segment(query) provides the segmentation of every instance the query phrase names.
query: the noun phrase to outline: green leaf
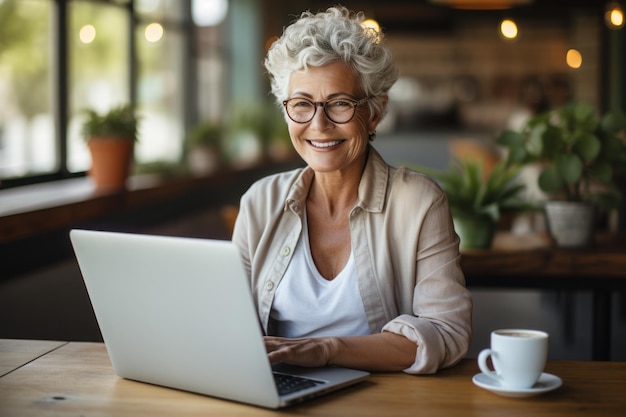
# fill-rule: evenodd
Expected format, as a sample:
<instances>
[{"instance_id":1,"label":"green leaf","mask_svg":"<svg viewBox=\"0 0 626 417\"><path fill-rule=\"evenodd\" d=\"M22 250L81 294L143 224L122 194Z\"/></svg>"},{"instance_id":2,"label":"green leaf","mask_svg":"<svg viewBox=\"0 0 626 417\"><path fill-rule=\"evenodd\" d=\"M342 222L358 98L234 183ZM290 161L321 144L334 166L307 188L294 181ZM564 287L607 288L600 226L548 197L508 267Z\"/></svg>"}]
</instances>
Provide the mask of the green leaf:
<instances>
[{"instance_id":1,"label":"green leaf","mask_svg":"<svg viewBox=\"0 0 626 417\"><path fill-rule=\"evenodd\" d=\"M589 167L590 175L595 178L604 183L608 183L611 181L613 174L613 170L611 164L607 162L599 162Z\"/></svg>"},{"instance_id":2,"label":"green leaf","mask_svg":"<svg viewBox=\"0 0 626 417\"><path fill-rule=\"evenodd\" d=\"M562 178L565 182L569 184L573 184L581 178L583 170L583 164L581 160L577 155L573 154L561 154L556 158L555 163L555 167Z\"/></svg>"},{"instance_id":3,"label":"green leaf","mask_svg":"<svg viewBox=\"0 0 626 417\"><path fill-rule=\"evenodd\" d=\"M626 129L626 116L620 111L615 110L607 114L602 118L601 125L602 130L608 133L617 133L621 131Z\"/></svg>"},{"instance_id":4,"label":"green leaf","mask_svg":"<svg viewBox=\"0 0 626 417\"><path fill-rule=\"evenodd\" d=\"M487 215L495 222L499 221L500 216L500 212L498 204L494 202L494 203L488 205L481 208L479 212Z\"/></svg>"},{"instance_id":5,"label":"green leaf","mask_svg":"<svg viewBox=\"0 0 626 417\"><path fill-rule=\"evenodd\" d=\"M626 158L626 144L618 137L613 135L609 135L604 138L604 142L602 150L602 155L606 161L613 161L618 162L623 160L623 158Z\"/></svg>"},{"instance_id":6,"label":"green leaf","mask_svg":"<svg viewBox=\"0 0 626 417\"><path fill-rule=\"evenodd\" d=\"M539 186L544 192L548 193L552 193L556 192L561 189L564 185L564 181L555 165L551 165L543 170L540 174L538 178L538 182Z\"/></svg>"},{"instance_id":7,"label":"green leaf","mask_svg":"<svg viewBox=\"0 0 626 417\"><path fill-rule=\"evenodd\" d=\"M138 118L135 114L134 109L128 103L111 109L103 114L99 114L92 109L85 109L84 111L86 118L82 125L81 132L85 140L89 140L93 137L102 137L113 136L124 139L133 141L137 140Z\"/></svg>"},{"instance_id":8,"label":"green leaf","mask_svg":"<svg viewBox=\"0 0 626 417\"><path fill-rule=\"evenodd\" d=\"M513 186L512 186L505 189L500 193L499 192L498 200L503 200L501 201L507 202L510 200L515 198L526 188L524 184L518 184Z\"/></svg>"},{"instance_id":9,"label":"green leaf","mask_svg":"<svg viewBox=\"0 0 626 417\"><path fill-rule=\"evenodd\" d=\"M513 165L523 163L530 159L530 156L523 144L519 145L513 145L509 148L509 152L507 158L507 165Z\"/></svg>"},{"instance_id":10,"label":"green leaf","mask_svg":"<svg viewBox=\"0 0 626 417\"><path fill-rule=\"evenodd\" d=\"M578 126L585 130L591 130L595 129L597 122L596 114L594 108L590 104L582 102L575 102L569 106L565 106L564 110L572 112L571 113L572 118L571 122L574 126Z\"/></svg>"},{"instance_id":11,"label":"green leaf","mask_svg":"<svg viewBox=\"0 0 626 417\"><path fill-rule=\"evenodd\" d=\"M601 148L601 144L599 138L592 133L587 132L576 135L576 141L573 148L575 152L579 155L585 160L590 160L597 157L599 153Z\"/></svg>"},{"instance_id":12,"label":"green leaf","mask_svg":"<svg viewBox=\"0 0 626 417\"><path fill-rule=\"evenodd\" d=\"M542 134L540 138L541 142L541 149L540 151L543 157L551 159L563 152L563 138L561 130L553 126L544 127Z\"/></svg>"},{"instance_id":13,"label":"green leaf","mask_svg":"<svg viewBox=\"0 0 626 417\"><path fill-rule=\"evenodd\" d=\"M504 130L496 139L496 143L507 147L512 146L523 145L524 141L524 136L520 133L515 131L509 130Z\"/></svg>"}]
</instances>

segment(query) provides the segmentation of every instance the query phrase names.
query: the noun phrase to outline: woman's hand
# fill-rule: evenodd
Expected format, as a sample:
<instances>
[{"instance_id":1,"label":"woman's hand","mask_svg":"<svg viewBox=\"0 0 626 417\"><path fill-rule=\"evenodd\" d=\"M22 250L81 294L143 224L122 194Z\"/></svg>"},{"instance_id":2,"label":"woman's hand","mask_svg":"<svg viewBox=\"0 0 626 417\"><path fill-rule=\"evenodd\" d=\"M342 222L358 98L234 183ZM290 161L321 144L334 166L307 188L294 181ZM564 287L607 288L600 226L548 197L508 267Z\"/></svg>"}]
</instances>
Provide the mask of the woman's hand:
<instances>
[{"instance_id":1,"label":"woman's hand","mask_svg":"<svg viewBox=\"0 0 626 417\"><path fill-rule=\"evenodd\" d=\"M266 336L264 340L270 363L281 362L293 365L312 367L319 367L333 365L372 371L400 371L412 365L415 360L417 345L403 336L388 332L384 332L367 336L303 338L294 339Z\"/></svg>"},{"instance_id":2,"label":"woman's hand","mask_svg":"<svg viewBox=\"0 0 626 417\"><path fill-rule=\"evenodd\" d=\"M331 364L333 339L329 337L315 338L304 338L294 339L266 336L264 340L269 359L271 363L282 362L293 365L309 367L323 367Z\"/></svg>"}]
</instances>

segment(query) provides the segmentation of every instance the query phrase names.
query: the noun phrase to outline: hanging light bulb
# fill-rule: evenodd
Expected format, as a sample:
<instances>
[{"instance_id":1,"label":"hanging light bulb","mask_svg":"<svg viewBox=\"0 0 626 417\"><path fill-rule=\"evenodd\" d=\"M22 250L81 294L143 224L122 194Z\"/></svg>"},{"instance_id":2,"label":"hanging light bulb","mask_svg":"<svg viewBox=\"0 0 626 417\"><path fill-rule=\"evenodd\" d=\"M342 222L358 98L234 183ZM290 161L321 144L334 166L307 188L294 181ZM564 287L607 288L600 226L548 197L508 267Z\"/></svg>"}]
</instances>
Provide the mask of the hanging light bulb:
<instances>
[{"instance_id":1,"label":"hanging light bulb","mask_svg":"<svg viewBox=\"0 0 626 417\"><path fill-rule=\"evenodd\" d=\"M500 32L503 37L507 39L516 39L518 35L518 29L517 25L514 20L510 19L503 19L500 24Z\"/></svg>"},{"instance_id":2,"label":"hanging light bulb","mask_svg":"<svg viewBox=\"0 0 626 417\"><path fill-rule=\"evenodd\" d=\"M82 27L79 32L79 38L81 42L85 44L89 44L93 42L95 40L96 36L96 30L94 26L90 24L89 24Z\"/></svg>"},{"instance_id":3,"label":"hanging light bulb","mask_svg":"<svg viewBox=\"0 0 626 417\"><path fill-rule=\"evenodd\" d=\"M202 27L217 26L225 19L228 12L228 0L192 0L192 19L196 25Z\"/></svg>"},{"instance_id":4,"label":"hanging light bulb","mask_svg":"<svg viewBox=\"0 0 626 417\"><path fill-rule=\"evenodd\" d=\"M577 69L581 67L583 62L583 58L581 53L578 50L574 49L569 49L566 54L566 62L569 67L573 69Z\"/></svg>"},{"instance_id":5,"label":"hanging light bulb","mask_svg":"<svg viewBox=\"0 0 626 417\"><path fill-rule=\"evenodd\" d=\"M620 29L624 26L624 14L623 10L621 6L618 2L612 2L607 5L605 13L605 21L608 27L615 30Z\"/></svg>"},{"instance_id":6,"label":"hanging light bulb","mask_svg":"<svg viewBox=\"0 0 626 417\"><path fill-rule=\"evenodd\" d=\"M380 26L378 22L375 20L370 18L361 22L361 26L365 29L368 29L373 31L376 35L377 42L378 41L380 41Z\"/></svg>"}]
</instances>

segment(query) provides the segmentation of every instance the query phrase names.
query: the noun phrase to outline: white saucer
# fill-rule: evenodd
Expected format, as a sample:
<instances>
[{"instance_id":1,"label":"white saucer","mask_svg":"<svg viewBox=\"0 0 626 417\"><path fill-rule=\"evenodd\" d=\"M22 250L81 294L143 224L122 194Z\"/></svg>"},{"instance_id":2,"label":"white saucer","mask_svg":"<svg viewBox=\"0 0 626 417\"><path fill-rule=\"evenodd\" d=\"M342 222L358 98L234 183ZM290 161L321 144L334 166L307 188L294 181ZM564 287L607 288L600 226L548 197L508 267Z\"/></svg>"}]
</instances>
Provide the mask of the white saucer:
<instances>
[{"instance_id":1,"label":"white saucer","mask_svg":"<svg viewBox=\"0 0 626 417\"><path fill-rule=\"evenodd\" d=\"M537 395L552 391L558 388L562 385L562 380L558 377L554 375L546 373L542 373L535 385L533 387L526 389L516 389L506 388L501 385L500 382L489 376L483 373L479 373L474 376L472 380L474 384L480 387L502 396L519 398L524 397L528 397Z\"/></svg>"}]
</instances>

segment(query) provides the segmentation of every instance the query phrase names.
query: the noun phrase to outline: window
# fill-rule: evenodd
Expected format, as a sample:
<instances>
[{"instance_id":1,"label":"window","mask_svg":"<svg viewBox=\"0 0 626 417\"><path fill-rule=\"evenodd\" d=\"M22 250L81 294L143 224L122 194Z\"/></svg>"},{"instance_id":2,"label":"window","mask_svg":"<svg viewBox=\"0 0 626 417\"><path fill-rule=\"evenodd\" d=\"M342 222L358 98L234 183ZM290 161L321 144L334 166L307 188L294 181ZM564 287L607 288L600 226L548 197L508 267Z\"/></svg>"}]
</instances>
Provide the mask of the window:
<instances>
[{"instance_id":1,"label":"window","mask_svg":"<svg viewBox=\"0 0 626 417\"><path fill-rule=\"evenodd\" d=\"M90 157L80 132L84 109L91 108L103 113L115 105L134 102L140 115L139 138L135 154L137 165L155 162L177 163L182 159L184 132L200 119L221 117L221 106L214 104L222 102L226 93L223 80L225 56L220 27L194 27L191 17L192 0L0 0L0 188L82 175L90 166ZM203 41L193 36L205 37L210 30L211 49L195 53Z\"/></svg>"},{"instance_id":2,"label":"window","mask_svg":"<svg viewBox=\"0 0 626 417\"><path fill-rule=\"evenodd\" d=\"M139 163L160 161L170 163L178 162L182 155L182 139L184 135L185 103L189 98L184 95L186 87L185 80L187 73L189 55L187 53L189 44L187 34L182 30L184 21L179 10L173 8L181 2L162 2L162 8L152 9L138 9L142 18L136 29L138 69L137 100L141 110L140 139L136 149L136 159ZM177 11L177 13L170 13L165 20L166 11ZM151 2L142 1L137 5L146 4Z\"/></svg>"},{"instance_id":3,"label":"window","mask_svg":"<svg viewBox=\"0 0 626 417\"><path fill-rule=\"evenodd\" d=\"M0 0L0 180L31 175L51 173L59 169L59 160L56 143L53 114L52 87L53 69L51 65L52 57L51 51L53 4L48 0Z\"/></svg>"},{"instance_id":4,"label":"window","mask_svg":"<svg viewBox=\"0 0 626 417\"><path fill-rule=\"evenodd\" d=\"M68 101L69 113L68 134L68 168L70 172L78 172L88 170L90 163L90 157L84 142L80 134L81 114L87 107L103 113L112 107L130 102L129 59L129 27L127 10L113 5L83 1L76 1L68 4L68 18L67 38L69 62Z\"/></svg>"}]
</instances>

